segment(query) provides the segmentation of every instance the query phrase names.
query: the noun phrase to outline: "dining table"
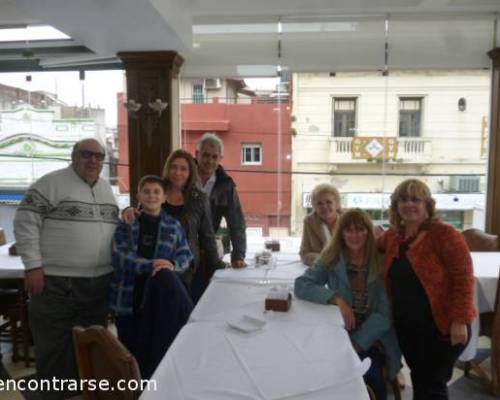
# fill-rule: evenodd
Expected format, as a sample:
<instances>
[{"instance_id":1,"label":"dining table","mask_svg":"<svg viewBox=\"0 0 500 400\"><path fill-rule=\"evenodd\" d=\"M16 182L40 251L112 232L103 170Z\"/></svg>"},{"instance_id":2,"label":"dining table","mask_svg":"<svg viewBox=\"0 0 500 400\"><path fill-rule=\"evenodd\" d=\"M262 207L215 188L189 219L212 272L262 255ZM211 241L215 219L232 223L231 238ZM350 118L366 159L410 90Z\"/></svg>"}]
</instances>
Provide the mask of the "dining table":
<instances>
[{"instance_id":1,"label":"dining table","mask_svg":"<svg viewBox=\"0 0 500 400\"><path fill-rule=\"evenodd\" d=\"M21 258L22 257L9 255L9 249L12 245L12 243L8 243L0 246L0 279L23 279L24 275L24 267Z\"/></svg>"},{"instance_id":2,"label":"dining table","mask_svg":"<svg viewBox=\"0 0 500 400\"><path fill-rule=\"evenodd\" d=\"M316 304L292 297L290 309L286 312L265 310L265 298L275 290L293 293L294 280L308 268L301 263L296 252L283 246L283 251L273 253L274 261L272 268L262 268L254 261L258 250L248 252L247 268L218 270L191 315L189 321L181 330L152 377L157 386L156 390L144 391L141 396L142 400L162 400L167 392L169 399L238 400L318 400L327 398L368 400L369 396L362 377L371 364L368 359L361 361L353 348L337 306Z\"/></svg>"}]
</instances>

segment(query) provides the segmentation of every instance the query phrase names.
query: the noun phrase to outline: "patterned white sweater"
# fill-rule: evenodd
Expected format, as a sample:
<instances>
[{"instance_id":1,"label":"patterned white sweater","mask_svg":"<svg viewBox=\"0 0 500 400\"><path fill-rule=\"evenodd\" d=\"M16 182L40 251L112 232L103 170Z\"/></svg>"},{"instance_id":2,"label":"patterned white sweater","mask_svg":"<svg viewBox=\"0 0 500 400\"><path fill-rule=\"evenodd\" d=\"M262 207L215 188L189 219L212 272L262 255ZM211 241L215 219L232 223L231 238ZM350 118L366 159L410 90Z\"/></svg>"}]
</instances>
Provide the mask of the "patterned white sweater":
<instances>
[{"instance_id":1,"label":"patterned white sweater","mask_svg":"<svg viewBox=\"0 0 500 400\"><path fill-rule=\"evenodd\" d=\"M46 275L77 277L97 277L111 272L111 251L113 235L118 221L118 208L110 185L100 177L93 187L86 183L71 166L47 174L34 183L27 191L17 211L14 222L14 231L17 249L22 258L26 270L43 267Z\"/></svg>"}]
</instances>

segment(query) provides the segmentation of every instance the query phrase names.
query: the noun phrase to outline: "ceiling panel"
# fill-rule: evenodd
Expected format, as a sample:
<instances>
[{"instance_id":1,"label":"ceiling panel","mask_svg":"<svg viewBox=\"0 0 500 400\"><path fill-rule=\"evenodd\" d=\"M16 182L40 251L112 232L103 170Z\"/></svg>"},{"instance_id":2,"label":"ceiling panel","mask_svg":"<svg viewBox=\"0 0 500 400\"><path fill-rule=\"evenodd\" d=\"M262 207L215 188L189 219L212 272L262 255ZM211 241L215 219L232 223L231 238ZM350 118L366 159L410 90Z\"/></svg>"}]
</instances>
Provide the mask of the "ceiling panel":
<instances>
[{"instance_id":1,"label":"ceiling panel","mask_svg":"<svg viewBox=\"0 0 500 400\"><path fill-rule=\"evenodd\" d=\"M335 15L350 13L367 13L395 11L412 11L419 7L423 0L309 0L307 1L301 0L192 0L193 17L204 16L261 16L270 15L287 17L288 16Z\"/></svg>"},{"instance_id":2,"label":"ceiling panel","mask_svg":"<svg viewBox=\"0 0 500 400\"><path fill-rule=\"evenodd\" d=\"M383 17L362 18L358 17L340 19L336 18L294 19L283 19L282 48L282 54L281 61L282 65L295 72L331 71L329 72L371 70L377 70L384 67L384 46L385 22Z\"/></svg>"},{"instance_id":3,"label":"ceiling panel","mask_svg":"<svg viewBox=\"0 0 500 400\"><path fill-rule=\"evenodd\" d=\"M183 54L185 61L183 72L183 76L211 76L214 72L216 76L239 76L241 72L252 72L257 76L268 75L270 71L275 75L278 62L278 29L277 18L269 18L235 19L219 18L221 19L207 19L197 20L193 28L193 42L191 50Z\"/></svg>"},{"instance_id":4,"label":"ceiling panel","mask_svg":"<svg viewBox=\"0 0 500 400\"><path fill-rule=\"evenodd\" d=\"M397 16L391 18L389 28L389 68L486 68L490 67L490 61L486 53L494 47L494 24L495 16L491 14L478 15L430 16L421 17Z\"/></svg>"},{"instance_id":5,"label":"ceiling panel","mask_svg":"<svg viewBox=\"0 0 500 400\"><path fill-rule=\"evenodd\" d=\"M27 13L23 11L16 6L13 1L9 0L0 0L0 26L17 25L30 24L40 22Z\"/></svg>"}]
</instances>

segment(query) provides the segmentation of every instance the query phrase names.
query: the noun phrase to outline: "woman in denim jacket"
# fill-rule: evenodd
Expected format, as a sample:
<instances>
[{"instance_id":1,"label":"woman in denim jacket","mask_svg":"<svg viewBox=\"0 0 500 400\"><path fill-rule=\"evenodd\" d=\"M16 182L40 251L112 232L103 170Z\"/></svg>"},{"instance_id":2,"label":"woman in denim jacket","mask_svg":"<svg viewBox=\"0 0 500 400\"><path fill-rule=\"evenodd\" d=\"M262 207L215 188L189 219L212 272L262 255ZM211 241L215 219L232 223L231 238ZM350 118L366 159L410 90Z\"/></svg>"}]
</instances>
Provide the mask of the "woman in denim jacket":
<instances>
[{"instance_id":1,"label":"woman in denim jacket","mask_svg":"<svg viewBox=\"0 0 500 400\"><path fill-rule=\"evenodd\" d=\"M342 214L337 222L333 237L321 254L317 262L295 281L295 293L298 298L322 304L331 304L339 307L354 348L362 359L370 356L371 366L364 378L366 383L375 393L377 400L385 400L387 396L384 374L384 368L390 379L394 379L401 367L401 355L391 321L389 304L381 274L382 260L377 252L372 223L368 214L359 209L352 209Z\"/></svg>"}]
</instances>

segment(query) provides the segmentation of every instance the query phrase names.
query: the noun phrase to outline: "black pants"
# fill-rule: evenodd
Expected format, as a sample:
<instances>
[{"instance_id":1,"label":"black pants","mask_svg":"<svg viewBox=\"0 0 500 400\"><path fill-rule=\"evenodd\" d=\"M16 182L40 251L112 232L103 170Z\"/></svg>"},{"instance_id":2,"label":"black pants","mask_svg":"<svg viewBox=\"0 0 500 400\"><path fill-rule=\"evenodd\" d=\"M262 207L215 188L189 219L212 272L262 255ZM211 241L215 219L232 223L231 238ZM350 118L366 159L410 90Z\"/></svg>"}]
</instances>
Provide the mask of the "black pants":
<instances>
[{"instance_id":1,"label":"black pants","mask_svg":"<svg viewBox=\"0 0 500 400\"><path fill-rule=\"evenodd\" d=\"M384 374L385 356L376 346L372 346L371 348L364 352L359 353L359 355L362 360L368 356L371 360L371 365L369 369L364 376L364 381L373 391L377 400L387 400L387 392Z\"/></svg>"},{"instance_id":2,"label":"black pants","mask_svg":"<svg viewBox=\"0 0 500 400\"><path fill-rule=\"evenodd\" d=\"M85 327L93 325L106 325L111 274L95 278L77 278L53 276L46 275L44 288L41 294L31 296L29 306L29 320L35 345L37 378L50 380L54 377L61 379L78 379L78 372L74 352L72 336L72 328L78 325ZM52 391L41 391L41 399L64 399L63 391Z\"/></svg>"},{"instance_id":3,"label":"black pants","mask_svg":"<svg viewBox=\"0 0 500 400\"><path fill-rule=\"evenodd\" d=\"M413 400L448 400L447 382L451 379L454 365L459 356L463 351L466 346L461 344L455 345L451 345L449 337L441 335L436 327L427 331L423 331L400 324L396 323L396 328L399 344L407 364L411 371L411 376L413 388ZM468 327L468 336L470 341L470 327Z\"/></svg>"}]
</instances>

